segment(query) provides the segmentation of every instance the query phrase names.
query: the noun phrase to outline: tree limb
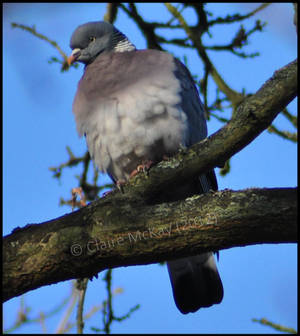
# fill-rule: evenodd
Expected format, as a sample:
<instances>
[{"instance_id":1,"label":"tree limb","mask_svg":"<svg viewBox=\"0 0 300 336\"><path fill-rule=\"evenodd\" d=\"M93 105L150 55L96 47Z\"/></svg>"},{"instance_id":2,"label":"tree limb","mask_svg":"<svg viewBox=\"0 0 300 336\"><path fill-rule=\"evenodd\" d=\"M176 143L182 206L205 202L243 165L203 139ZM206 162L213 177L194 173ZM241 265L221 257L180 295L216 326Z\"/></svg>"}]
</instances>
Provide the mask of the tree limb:
<instances>
[{"instance_id":1,"label":"tree limb","mask_svg":"<svg viewBox=\"0 0 300 336\"><path fill-rule=\"evenodd\" d=\"M249 189L242 191L233 191L211 192L189 198L183 201L153 205L140 204L119 192L113 192L106 197L92 203L80 210L41 224L32 224L20 229L16 229L9 235L4 237L3 246L3 297L4 301L33 289L65 280L83 277L91 277L106 268L153 263L205 252L261 243L291 243L297 241L297 229L296 216L297 202L296 198L297 190L292 188L280 189Z\"/></svg>"}]
</instances>

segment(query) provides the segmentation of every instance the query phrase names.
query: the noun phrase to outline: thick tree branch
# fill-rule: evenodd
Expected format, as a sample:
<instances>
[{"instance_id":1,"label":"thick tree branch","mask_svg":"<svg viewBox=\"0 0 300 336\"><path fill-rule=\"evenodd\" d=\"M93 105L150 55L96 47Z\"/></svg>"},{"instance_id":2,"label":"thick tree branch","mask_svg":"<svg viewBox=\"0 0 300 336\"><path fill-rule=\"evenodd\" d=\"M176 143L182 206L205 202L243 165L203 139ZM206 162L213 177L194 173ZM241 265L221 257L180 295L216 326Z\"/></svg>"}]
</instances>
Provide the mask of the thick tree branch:
<instances>
[{"instance_id":1,"label":"thick tree branch","mask_svg":"<svg viewBox=\"0 0 300 336\"><path fill-rule=\"evenodd\" d=\"M28 225L24 228L15 230L4 238L3 289L3 299L6 300L42 286L73 278L90 277L105 269L114 267L154 263L174 258L197 254L202 252L261 243L286 243L297 242L296 208L297 210L296 189L290 188L281 189L249 189L242 191L233 191L211 192L204 195L197 195L183 201L153 205L151 206L137 203L125 194L115 192L77 211L42 224Z\"/></svg>"}]
</instances>

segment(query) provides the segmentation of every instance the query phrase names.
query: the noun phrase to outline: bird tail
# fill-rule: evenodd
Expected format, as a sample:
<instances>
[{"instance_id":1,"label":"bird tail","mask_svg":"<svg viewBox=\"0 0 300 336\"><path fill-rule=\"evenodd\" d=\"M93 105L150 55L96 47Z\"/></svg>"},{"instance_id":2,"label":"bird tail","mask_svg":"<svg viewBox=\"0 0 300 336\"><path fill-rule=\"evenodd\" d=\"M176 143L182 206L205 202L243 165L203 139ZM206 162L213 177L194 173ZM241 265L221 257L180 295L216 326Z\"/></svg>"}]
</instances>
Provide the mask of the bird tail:
<instances>
[{"instance_id":1,"label":"bird tail","mask_svg":"<svg viewBox=\"0 0 300 336\"><path fill-rule=\"evenodd\" d=\"M185 314L196 311L202 307L210 307L211 305L221 303L223 296L223 286L216 266L215 259L212 252L208 252L196 256L178 259L170 261L167 264L173 292L174 299L177 307L181 313Z\"/></svg>"},{"instance_id":2,"label":"bird tail","mask_svg":"<svg viewBox=\"0 0 300 336\"><path fill-rule=\"evenodd\" d=\"M172 260L167 262L168 269L172 287L174 299L177 307L181 313L185 314L196 311L202 307L209 307L222 301L223 295L223 287L221 279L217 269L215 259L212 252L208 252L199 255ZM206 175L201 175L199 178L201 189L201 193L207 192L211 189L217 190L217 183L214 171L212 170Z\"/></svg>"}]
</instances>

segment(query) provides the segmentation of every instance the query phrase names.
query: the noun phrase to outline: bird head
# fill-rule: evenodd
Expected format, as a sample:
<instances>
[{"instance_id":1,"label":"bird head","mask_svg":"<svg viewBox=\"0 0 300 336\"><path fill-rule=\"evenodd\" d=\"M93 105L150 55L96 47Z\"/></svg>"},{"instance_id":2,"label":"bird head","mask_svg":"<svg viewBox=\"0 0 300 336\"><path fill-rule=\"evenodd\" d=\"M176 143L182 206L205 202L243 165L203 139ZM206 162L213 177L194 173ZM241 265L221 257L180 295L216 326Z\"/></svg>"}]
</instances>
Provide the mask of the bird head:
<instances>
[{"instance_id":1,"label":"bird head","mask_svg":"<svg viewBox=\"0 0 300 336\"><path fill-rule=\"evenodd\" d=\"M135 49L134 45L129 41L125 35L118 30L111 24L107 22L101 21L99 22L89 22L79 26L74 32L71 37L70 46L73 51L68 59L68 64L70 65L77 61L87 64L91 63L98 55L106 51L113 51L117 52L128 51Z\"/></svg>"}]
</instances>

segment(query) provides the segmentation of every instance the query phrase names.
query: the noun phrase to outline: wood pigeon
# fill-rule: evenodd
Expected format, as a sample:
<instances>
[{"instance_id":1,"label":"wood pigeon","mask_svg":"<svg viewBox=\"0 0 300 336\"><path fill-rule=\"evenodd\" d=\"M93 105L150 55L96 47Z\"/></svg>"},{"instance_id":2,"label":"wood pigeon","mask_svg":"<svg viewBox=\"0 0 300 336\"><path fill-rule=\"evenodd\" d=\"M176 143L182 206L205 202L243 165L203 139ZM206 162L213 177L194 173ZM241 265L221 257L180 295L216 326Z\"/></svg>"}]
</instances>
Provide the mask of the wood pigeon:
<instances>
[{"instance_id":1,"label":"wood pigeon","mask_svg":"<svg viewBox=\"0 0 300 336\"><path fill-rule=\"evenodd\" d=\"M175 154L181 146L187 147L207 137L207 129L203 106L191 75L186 67L169 53L156 50L137 50L127 37L108 22L89 22L78 27L72 35L70 45L72 52L68 60L69 64L77 61L85 64L84 74L79 82L77 91L73 104L73 110L79 135L85 135L91 158L100 170L109 174L114 182L128 179L137 166L146 162L157 163L167 156ZM167 263L176 305L183 314L197 311L200 307L207 307L221 302L223 297L223 287L216 265L213 253L209 252L200 255L168 261ZM217 190L217 181L213 170L181 185L177 185L159 195L156 201L173 201L183 199L198 193L204 193L212 189Z\"/></svg>"}]
</instances>

